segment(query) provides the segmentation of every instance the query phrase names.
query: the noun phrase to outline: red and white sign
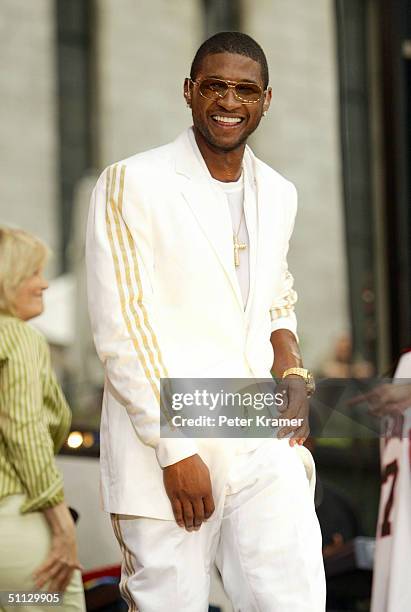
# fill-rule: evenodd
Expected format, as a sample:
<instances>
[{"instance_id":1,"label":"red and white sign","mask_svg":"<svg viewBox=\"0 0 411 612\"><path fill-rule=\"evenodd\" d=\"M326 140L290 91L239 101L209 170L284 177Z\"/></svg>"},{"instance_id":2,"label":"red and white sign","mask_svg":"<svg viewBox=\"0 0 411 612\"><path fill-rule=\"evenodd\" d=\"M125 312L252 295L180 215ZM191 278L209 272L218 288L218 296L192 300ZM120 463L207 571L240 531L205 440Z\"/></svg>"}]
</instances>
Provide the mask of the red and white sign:
<instances>
[{"instance_id":1,"label":"red and white sign","mask_svg":"<svg viewBox=\"0 0 411 612\"><path fill-rule=\"evenodd\" d=\"M411 612L411 576L410 571L411 547L411 407L402 415L395 417L384 417L384 435L381 441L381 460L382 480L378 522L377 529L372 595L371 612ZM411 379L411 351L401 357L395 375L396 382L401 383L401 379Z\"/></svg>"}]
</instances>

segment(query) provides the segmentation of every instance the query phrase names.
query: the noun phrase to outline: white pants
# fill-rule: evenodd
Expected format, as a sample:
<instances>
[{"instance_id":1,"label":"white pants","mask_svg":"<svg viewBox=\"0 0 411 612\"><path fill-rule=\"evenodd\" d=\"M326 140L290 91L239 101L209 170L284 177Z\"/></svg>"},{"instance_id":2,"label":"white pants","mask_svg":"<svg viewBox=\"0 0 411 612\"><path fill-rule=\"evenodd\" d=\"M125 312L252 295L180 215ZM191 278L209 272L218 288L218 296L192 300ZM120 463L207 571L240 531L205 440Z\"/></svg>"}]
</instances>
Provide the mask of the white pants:
<instances>
[{"instance_id":1,"label":"white pants","mask_svg":"<svg viewBox=\"0 0 411 612\"><path fill-rule=\"evenodd\" d=\"M298 450L289 446L288 440L268 440L255 450L235 456L229 471L224 503L219 516L212 516L198 531L188 532L172 521L112 514L113 527L123 553L121 590L131 612L163 612L168 609L177 612L206 612L208 608L211 566L215 561L222 575L225 589L236 612L323 612L325 608L325 582L323 566L321 536L306 472Z\"/></svg>"}]
</instances>

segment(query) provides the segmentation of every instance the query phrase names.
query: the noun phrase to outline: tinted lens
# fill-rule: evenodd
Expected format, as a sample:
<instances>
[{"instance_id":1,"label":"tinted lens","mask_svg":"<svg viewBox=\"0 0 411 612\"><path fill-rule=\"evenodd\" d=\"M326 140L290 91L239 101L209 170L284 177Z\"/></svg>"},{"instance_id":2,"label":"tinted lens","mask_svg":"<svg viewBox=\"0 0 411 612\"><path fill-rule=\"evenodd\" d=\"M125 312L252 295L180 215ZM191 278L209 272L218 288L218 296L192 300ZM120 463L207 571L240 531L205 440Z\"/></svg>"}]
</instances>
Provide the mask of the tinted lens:
<instances>
[{"instance_id":1,"label":"tinted lens","mask_svg":"<svg viewBox=\"0 0 411 612\"><path fill-rule=\"evenodd\" d=\"M223 81L215 79L205 79L200 83L199 88L201 94L206 97L212 99L216 99L220 97L224 97L226 93L228 88L227 84Z\"/></svg>"},{"instance_id":2,"label":"tinted lens","mask_svg":"<svg viewBox=\"0 0 411 612\"><path fill-rule=\"evenodd\" d=\"M262 92L261 88L258 85L250 83L238 83L235 87L236 96L240 99L247 102L257 102L261 98Z\"/></svg>"}]
</instances>

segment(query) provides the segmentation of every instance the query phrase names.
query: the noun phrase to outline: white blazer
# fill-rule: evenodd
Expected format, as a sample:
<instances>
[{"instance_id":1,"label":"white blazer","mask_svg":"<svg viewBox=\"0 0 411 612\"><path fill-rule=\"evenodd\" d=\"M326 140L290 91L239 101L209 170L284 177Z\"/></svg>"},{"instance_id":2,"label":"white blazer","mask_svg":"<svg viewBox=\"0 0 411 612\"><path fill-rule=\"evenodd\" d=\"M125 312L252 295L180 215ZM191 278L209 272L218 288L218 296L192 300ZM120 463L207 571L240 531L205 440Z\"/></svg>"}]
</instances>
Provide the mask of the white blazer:
<instances>
[{"instance_id":1,"label":"white blazer","mask_svg":"<svg viewBox=\"0 0 411 612\"><path fill-rule=\"evenodd\" d=\"M260 160L246 146L244 161L256 186L257 206L250 205L256 198L246 198L245 214L250 242L250 292L245 312L234 266L231 217L225 197L217 195L194 152L187 131L170 144L131 157L107 168L98 180L92 196L88 223L86 253L89 308L96 348L106 370L101 425L101 476L103 507L108 512L173 519L171 506L163 486L162 468L198 452L210 469L214 498L218 506L229 460L236 447L220 439L160 439L159 377L269 377L274 358L269 336L273 330L283 328L296 332L294 305L296 298L286 259L297 207L297 195L293 185Z\"/></svg>"}]
</instances>

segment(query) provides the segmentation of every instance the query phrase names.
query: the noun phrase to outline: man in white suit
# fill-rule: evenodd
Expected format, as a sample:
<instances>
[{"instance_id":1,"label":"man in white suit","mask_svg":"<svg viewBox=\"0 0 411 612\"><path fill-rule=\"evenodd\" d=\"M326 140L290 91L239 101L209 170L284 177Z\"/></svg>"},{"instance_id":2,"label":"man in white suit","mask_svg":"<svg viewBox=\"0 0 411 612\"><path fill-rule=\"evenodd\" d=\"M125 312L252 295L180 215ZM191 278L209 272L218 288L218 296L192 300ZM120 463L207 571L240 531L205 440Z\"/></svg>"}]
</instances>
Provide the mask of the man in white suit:
<instances>
[{"instance_id":1,"label":"man in white suit","mask_svg":"<svg viewBox=\"0 0 411 612\"><path fill-rule=\"evenodd\" d=\"M325 605L321 539L313 503L314 466L308 451L300 446L307 435L307 394L312 384L311 376L303 369L296 336L295 294L286 259L297 203L295 186L255 157L245 142L269 108L271 99L266 58L260 46L246 34L228 32L215 35L199 48L184 86L184 97L192 112L193 126L172 143L131 157L104 170L92 195L87 238L88 290L91 319L97 351L105 366L105 384L101 428L101 467L103 507L111 513L113 526L123 552L121 591L131 610L194 612L207 611L210 571L215 559L235 611L321 612ZM283 430L282 435L292 434L292 439L264 439L242 440L170 438L160 437L160 378L269 378L271 370L295 384L289 388L287 415L304 418L301 428Z\"/></svg>"}]
</instances>

